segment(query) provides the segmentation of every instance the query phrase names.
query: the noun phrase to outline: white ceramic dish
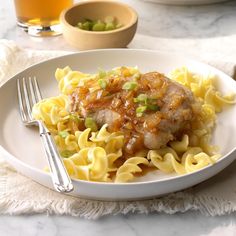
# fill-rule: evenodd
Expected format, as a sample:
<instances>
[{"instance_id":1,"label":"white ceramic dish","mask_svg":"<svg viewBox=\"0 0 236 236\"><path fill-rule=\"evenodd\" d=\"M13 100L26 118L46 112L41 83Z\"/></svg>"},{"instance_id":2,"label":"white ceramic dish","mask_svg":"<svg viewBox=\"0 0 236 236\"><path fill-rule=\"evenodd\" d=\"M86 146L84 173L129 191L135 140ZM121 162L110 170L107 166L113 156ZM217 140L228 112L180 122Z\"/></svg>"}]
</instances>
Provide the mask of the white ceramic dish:
<instances>
[{"instance_id":1,"label":"white ceramic dish","mask_svg":"<svg viewBox=\"0 0 236 236\"><path fill-rule=\"evenodd\" d=\"M156 70L160 72L167 73L177 67L185 65L193 71L205 74L212 73L218 75L219 79L218 82L219 86L223 92L236 92L236 82L224 73L210 66L175 55L143 50L112 49L108 50L102 50L83 52L57 58L40 63L33 66L16 75L0 88L0 110L1 114L0 119L1 126L0 135L0 151L7 161L21 173L43 185L53 189L49 174L42 171L46 164L46 161L38 134L37 128L26 128L21 122L18 110L16 87L16 79L29 76L35 76L38 78L44 97L58 95L57 84L54 78L54 73L57 67L64 67L68 65L75 70L80 70L84 72L96 72L98 67L108 69L122 65L131 66L137 66L144 72ZM235 138L236 124L234 120L236 113L236 106L232 106L219 115L218 119L218 123L213 136L213 142L221 147L221 152L224 156L215 164L194 173L182 176L170 175L165 175L157 171L149 174L139 179L134 183L119 184L107 183L100 183L81 181L73 181L75 189L72 195L94 199L104 199L108 200L115 199L120 200L149 198L180 190L197 184L213 176L222 170L232 162L235 158Z\"/></svg>"},{"instance_id":2,"label":"white ceramic dish","mask_svg":"<svg viewBox=\"0 0 236 236\"><path fill-rule=\"evenodd\" d=\"M210 4L224 2L229 0L145 0L143 1L158 3L172 5L199 5Z\"/></svg>"}]
</instances>

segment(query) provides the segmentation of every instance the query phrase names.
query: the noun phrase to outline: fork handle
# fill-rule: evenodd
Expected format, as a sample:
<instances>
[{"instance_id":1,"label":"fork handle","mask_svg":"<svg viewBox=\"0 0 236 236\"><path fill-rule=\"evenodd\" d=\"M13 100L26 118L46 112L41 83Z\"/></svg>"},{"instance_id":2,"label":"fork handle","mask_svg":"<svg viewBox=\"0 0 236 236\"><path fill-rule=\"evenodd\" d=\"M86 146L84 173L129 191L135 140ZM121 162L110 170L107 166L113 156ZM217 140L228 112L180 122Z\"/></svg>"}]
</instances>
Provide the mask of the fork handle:
<instances>
[{"instance_id":1,"label":"fork handle","mask_svg":"<svg viewBox=\"0 0 236 236\"><path fill-rule=\"evenodd\" d=\"M48 160L49 165L52 175L53 184L56 190L60 192L71 192L74 188L71 180L64 165L56 146L54 141L50 133L47 129L43 123L39 124L40 130L40 135Z\"/></svg>"}]
</instances>

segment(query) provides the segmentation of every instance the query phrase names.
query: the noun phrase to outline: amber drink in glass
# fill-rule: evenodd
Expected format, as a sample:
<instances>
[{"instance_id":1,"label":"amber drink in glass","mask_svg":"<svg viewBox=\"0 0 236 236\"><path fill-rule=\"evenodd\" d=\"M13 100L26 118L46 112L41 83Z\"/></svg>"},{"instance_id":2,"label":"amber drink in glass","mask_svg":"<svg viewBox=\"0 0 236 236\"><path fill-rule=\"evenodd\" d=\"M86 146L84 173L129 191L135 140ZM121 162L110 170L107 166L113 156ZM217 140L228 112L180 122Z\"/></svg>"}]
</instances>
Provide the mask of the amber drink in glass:
<instances>
[{"instance_id":1,"label":"amber drink in glass","mask_svg":"<svg viewBox=\"0 0 236 236\"><path fill-rule=\"evenodd\" d=\"M59 19L60 14L62 11L64 9L71 6L73 4L73 0L14 0L17 19L17 24L25 29L30 35L37 36L51 36L61 34Z\"/></svg>"}]
</instances>

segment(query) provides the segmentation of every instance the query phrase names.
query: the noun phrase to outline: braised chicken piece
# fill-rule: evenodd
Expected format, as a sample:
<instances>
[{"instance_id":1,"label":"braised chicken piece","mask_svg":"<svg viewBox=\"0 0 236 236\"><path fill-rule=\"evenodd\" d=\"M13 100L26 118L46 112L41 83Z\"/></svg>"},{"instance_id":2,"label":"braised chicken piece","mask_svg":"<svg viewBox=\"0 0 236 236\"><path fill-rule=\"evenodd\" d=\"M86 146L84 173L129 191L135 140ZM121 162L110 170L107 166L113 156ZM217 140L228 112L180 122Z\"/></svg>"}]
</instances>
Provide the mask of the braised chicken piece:
<instances>
[{"instance_id":1,"label":"braised chicken piece","mask_svg":"<svg viewBox=\"0 0 236 236\"><path fill-rule=\"evenodd\" d=\"M170 141L175 139L191 128L191 122L194 118L193 106L195 102L192 92L187 88L169 79L162 74L155 72L143 74L138 77L130 76L127 72L123 67L124 73L120 76L110 76L95 82L100 85L98 90L92 91L91 89L94 85L95 81L89 80L83 86L79 86L71 96L71 112L77 112L83 117L92 117L100 127L104 124L108 124L109 132L122 131L125 136L125 146L124 151L127 155L131 155L144 148L153 149L158 149L164 146Z\"/></svg>"}]
</instances>

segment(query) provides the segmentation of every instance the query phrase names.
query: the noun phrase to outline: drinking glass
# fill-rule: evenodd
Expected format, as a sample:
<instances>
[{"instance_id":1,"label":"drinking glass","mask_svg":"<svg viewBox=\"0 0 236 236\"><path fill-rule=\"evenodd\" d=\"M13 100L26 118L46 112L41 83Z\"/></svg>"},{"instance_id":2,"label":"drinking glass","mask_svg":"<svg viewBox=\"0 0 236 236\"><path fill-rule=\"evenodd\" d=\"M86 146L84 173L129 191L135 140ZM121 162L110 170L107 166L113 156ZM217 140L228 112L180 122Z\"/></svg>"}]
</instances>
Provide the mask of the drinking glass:
<instances>
[{"instance_id":1,"label":"drinking glass","mask_svg":"<svg viewBox=\"0 0 236 236\"><path fill-rule=\"evenodd\" d=\"M23 27L25 31L29 34L33 36L52 36L56 35L61 34L61 30L59 21L59 17L62 10L69 7L73 4L73 0L14 0L17 19L17 24L21 27Z\"/></svg>"}]
</instances>

